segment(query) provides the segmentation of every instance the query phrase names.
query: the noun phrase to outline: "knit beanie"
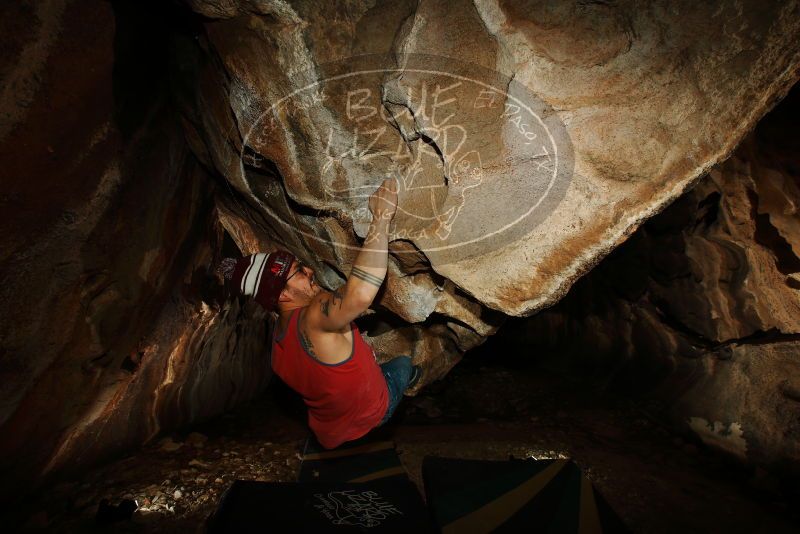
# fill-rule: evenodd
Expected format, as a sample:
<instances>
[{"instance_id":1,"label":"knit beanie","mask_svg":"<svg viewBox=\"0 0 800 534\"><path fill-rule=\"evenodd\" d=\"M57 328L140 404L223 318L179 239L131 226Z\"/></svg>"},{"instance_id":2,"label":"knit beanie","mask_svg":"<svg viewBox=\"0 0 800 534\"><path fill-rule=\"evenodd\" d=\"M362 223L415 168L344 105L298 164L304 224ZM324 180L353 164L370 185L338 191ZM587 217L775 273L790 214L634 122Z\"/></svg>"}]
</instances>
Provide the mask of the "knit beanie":
<instances>
[{"instance_id":1,"label":"knit beanie","mask_svg":"<svg viewBox=\"0 0 800 534\"><path fill-rule=\"evenodd\" d=\"M238 259L232 258L224 258L221 262L218 270L235 293L244 295L253 296L256 301L268 311L275 311L281 292L285 286L294 257L289 251L279 250L271 253L258 253Z\"/></svg>"}]
</instances>

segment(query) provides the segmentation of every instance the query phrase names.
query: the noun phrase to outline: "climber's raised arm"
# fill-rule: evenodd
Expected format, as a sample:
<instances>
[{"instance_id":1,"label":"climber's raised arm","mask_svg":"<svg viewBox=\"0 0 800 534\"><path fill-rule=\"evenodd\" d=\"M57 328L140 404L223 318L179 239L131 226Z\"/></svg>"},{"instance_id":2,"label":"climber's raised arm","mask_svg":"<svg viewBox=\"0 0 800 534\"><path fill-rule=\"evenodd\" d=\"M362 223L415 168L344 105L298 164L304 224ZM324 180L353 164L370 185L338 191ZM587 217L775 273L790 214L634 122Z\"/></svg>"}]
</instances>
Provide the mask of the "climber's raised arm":
<instances>
[{"instance_id":1,"label":"climber's raised arm","mask_svg":"<svg viewBox=\"0 0 800 534\"><path fill-rule=\"evenodd\" d=\"M323 292L312 301L307 312L307 319L309 326L332 332L338 332L349 327L349 323L370 307L387 273L389 228L397 209L397 193L398 185L396 179L390 178L383 182L376 192L369 198L369 208L372 215L372 220L364 242L345 284L331 293Z\"/></svg>"}]
</instances>

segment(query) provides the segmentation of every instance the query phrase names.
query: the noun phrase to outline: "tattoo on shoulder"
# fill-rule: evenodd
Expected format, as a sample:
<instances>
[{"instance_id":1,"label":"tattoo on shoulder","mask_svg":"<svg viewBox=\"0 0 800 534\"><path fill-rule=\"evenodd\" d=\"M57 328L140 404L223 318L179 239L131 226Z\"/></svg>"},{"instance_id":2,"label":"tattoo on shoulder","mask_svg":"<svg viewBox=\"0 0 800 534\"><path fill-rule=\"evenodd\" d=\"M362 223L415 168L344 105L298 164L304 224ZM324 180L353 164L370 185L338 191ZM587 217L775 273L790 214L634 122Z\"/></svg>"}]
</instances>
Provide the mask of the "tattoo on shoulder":
<instances>
[{"instance_id":1,"label":"tattoo on shoulder","mask_svg":"<svg viewBox=\"0 0 800 534\"><path fill-rule=\"evenodd\" d=\"M299 335L301 344L308 354L312 356L316 356L313 349L313 345L310 339L304 331L300 328Z\"/></svg>"},{"instance_id":2,"label":"tattoo on shoulder","mask_svg":"<svg viewBox=\"0 0 800 534\"><path fill-rule=\"evenodd\" d=\"M354 266L351 272L351 275L377 287L381 286L383 282L383 278L380 278L363 270L356 266Z\"/></svg>"}]
</instances>

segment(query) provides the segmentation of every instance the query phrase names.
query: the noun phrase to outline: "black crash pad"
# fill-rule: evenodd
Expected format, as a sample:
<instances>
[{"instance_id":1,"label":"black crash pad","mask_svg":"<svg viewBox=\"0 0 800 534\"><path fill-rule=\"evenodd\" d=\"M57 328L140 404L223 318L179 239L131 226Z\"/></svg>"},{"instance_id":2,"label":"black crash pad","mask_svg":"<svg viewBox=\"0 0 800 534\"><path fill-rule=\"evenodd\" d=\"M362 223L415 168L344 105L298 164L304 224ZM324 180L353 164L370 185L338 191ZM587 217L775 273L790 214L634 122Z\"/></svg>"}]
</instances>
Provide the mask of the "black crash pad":
<instances>
[{"instance_id":1,"label":"black crash pad","mask_svg":"<svg viewBox=\"0 0 800 534\"><path fill-rule=\"evenodd\" d=\"M392 478L407 479L407 475L399 459L393 442L361 440L343 445L332 450L325 450L312 437L306 442L301 456L302 460L298 477L298 482L366 482L374 480Z\"/></svg>"},{"instance_id":2,"label":"black crash pad","mask_svg":"<svg viewBox=\"0 0 800 534\"><path fill-rule=\"evenodd\" d=\"M606 502L582 473L579 467L570 460L514 460L502 461L468 460L427 457L423 460L423 476L427 503L436 523L443 533L497 532L596 533L628 532L626 528Z\"/></svg>"},{"instance_id":3,"label":"black crash pad","mask_svg":"<svg viewBox=\"0 0 800 534\"><path fill-rule=\"evenodd\" d=\"M427 533L436 531L415 485L406 479L392 479L358 483L274 483L250 481L235 481L223 496L217 511L209 521L208 533L286 532L333 533L348 532Z\"/></svg>"}]
</instances>

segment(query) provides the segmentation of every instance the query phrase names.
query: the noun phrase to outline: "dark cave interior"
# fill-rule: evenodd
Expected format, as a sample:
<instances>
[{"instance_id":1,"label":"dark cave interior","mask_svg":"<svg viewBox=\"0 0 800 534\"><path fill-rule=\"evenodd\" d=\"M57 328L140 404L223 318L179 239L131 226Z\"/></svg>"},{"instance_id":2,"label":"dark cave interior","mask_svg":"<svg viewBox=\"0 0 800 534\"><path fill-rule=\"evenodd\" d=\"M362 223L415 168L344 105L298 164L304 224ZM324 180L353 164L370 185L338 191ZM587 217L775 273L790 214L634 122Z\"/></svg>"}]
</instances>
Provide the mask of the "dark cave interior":
<instances>
[{"instance_id":1,"label":"dark cave interior","mask_svg":"<svg viewBox=\"0 0 800 534\"><path fill-rule=\"evenodd\" d=\"M348 254L334 248L318 251L294 235L278 242L265 205L251 190L292 213L308 228L327 218L325 208L300 202L314 196L277 156L247 172L252 185L232 173L228 156L255 153L243 140L242 72L255 73L249 83L266 87L259 97L268 100L275 71L290 77L294 27L303 28L303 44L324 59L324 41L353 40L350 53L398 45L372 28L380 17L400 39L413 4L380 2L356 16L343 6L314 9L312 2L294 2L293 24L277 6L254 8L246 1L9 2L0 8L2 207L0 367L4 522L14 530L146 532L202 531L233 481L295 482L309 431L303 399L271 372L268 349L275 321L248 298L232 296L213 274L219 260L277 246L299 249L328 290L343 280ZM752 84L773 107L757 116L748 109L748 124L737 139L730 125L707 118L708 129L726 132L693 143L718 155L735 138L724 158L693 154L704 171L619 240L582 266L562 294L525 316L492 306L433 267L421 251L396 248L390 279L419 285L383 287L369 314L354 321L380 356L411 353L426 371L424 384L404 399L388 424L370 433L373 439L393 442L404 470L424 500L423 458L573 460L631 532L795 532L800 520L800 242L800 84L800 64L782 57L793 84ZM98 520L98 507L134 500L137 510L119 522ZM548 32L528 34L551 45L564 38L552 25ZM427 293L451 299L421 312ZM313 144L304 122L292 134ZM610 206L608 210L623 215L636 206ZM732 78L750 76L731 62ZM576 129L576 153L585 141ZM347 238L359 236L354 222Z\"/></svg>"}]
</instances>

